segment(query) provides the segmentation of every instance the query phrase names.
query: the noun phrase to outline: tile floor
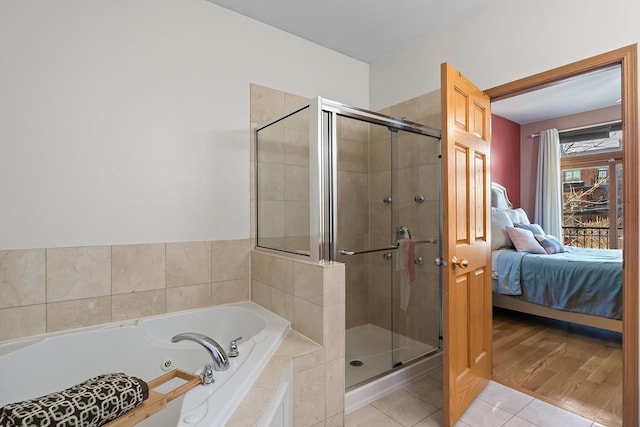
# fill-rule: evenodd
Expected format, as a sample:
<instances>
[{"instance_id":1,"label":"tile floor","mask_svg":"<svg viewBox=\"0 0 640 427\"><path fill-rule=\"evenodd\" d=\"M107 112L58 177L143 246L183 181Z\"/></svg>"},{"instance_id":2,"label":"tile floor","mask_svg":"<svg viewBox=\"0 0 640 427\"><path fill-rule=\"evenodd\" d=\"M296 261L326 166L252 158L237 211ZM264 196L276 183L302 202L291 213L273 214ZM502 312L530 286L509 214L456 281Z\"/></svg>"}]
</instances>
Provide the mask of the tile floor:
<instances>
[{"instance_id":1,"label":"tile floor","mask_svg":"<svg viewBox=\"0 0 640 427\"><path fill-rule=\"evenodd\" d=\"M556 407L494 382L490 382L475 401L462 416L455 427L496 427L500 426L511 427L605 427L599 424ZM442 427L442 371L438 370L345 416L345 427L396 427L400 426L411 427Z\"/></svg>"}]
</instances>

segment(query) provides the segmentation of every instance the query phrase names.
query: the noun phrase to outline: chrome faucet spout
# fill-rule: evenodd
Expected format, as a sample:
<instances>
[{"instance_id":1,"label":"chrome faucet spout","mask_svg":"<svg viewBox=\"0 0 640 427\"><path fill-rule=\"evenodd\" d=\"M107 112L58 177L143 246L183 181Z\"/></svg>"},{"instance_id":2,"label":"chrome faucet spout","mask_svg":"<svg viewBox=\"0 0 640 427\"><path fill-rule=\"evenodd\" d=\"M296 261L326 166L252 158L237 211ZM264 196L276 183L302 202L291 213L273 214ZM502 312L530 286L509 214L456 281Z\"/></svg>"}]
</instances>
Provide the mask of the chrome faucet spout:
<instances>
[{"instance_id":1,"label":"chrome faucet spout","mask_svg":"<svg viewBox=\"0 0 640 427\"><path fill-rule=\"evenodd\" d=\"M217 371L223 371L228 369L230 365L229 363L229 359L224 349L213 339L205 335L197 333L182 333L175 336L170 341L174 343L184 340L192 341L202 345L212 358L214 365L214 369Z\"/></svg>"}]
</instances>

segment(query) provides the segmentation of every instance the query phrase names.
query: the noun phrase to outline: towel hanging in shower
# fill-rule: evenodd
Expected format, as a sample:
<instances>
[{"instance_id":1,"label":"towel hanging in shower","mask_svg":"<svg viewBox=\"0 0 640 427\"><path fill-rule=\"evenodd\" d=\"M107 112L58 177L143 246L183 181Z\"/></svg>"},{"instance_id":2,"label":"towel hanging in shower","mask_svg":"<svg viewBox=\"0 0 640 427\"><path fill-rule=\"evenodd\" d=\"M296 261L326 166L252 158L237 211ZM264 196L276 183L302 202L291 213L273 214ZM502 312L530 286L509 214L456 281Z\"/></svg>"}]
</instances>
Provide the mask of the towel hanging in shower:
<instances>
[{"instance_id":1,"label":"towel hanging in shower","mask_svg":"<svg viewBox=\"0 0 640 427\"><path fill-rule=\"evenodd\" d=\"M400 277L400 307L402 310L406 310L408 306L411 292L411 285L415 280L415 265L414 261L415 257L415 241L411 239L404 239L399 240L398 255L395 270L401 272Z\"/></svg>"}]
</instances>

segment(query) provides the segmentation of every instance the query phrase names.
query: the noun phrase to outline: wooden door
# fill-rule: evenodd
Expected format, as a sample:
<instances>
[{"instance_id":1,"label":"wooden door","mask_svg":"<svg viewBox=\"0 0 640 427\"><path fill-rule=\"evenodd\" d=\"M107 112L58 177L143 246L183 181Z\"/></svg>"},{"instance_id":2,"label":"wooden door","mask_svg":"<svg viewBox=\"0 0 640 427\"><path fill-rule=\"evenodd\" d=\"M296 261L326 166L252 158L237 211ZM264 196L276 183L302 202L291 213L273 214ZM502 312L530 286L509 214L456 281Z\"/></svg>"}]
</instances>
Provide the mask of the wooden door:
<instances>
[{"instance_id":1,"label":"wooden door","mask_svg":"<svg viewBox=\"0 0 640 427\"><path fill-rule=\"evenodd\" d=\"M491 324L492 320L491 279L489 176L490 138L490 98L448 64L444 63L441 69L442 91L443 243L443 298L444 420L445 426L452 426L482 390L491 376Z\"/></svg>"}]
</instances>

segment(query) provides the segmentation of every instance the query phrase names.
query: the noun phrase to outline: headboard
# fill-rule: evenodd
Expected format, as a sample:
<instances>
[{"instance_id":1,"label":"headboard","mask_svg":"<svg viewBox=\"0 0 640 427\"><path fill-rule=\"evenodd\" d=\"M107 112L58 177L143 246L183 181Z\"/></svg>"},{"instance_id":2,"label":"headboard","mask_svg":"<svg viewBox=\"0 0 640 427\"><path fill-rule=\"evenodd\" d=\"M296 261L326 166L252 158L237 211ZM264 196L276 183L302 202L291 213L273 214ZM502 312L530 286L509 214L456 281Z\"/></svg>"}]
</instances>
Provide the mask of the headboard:
<instances>
[{"instance_id":1,"label":"headboard","mask_svg":"<svg viewBox=\"0 0 640 427\"><path fill-rule=\"evenodd\" d=\"M491 185L491 206L499 208L508 208L512 210L513 206L508 198L506 188L498 183L492 182Z\"/></svg>"}]
</instances>

